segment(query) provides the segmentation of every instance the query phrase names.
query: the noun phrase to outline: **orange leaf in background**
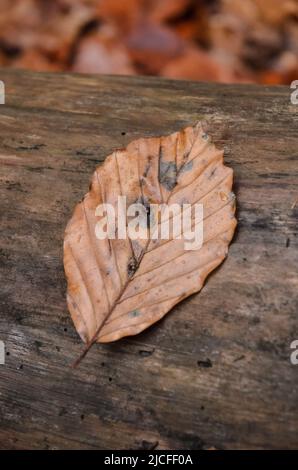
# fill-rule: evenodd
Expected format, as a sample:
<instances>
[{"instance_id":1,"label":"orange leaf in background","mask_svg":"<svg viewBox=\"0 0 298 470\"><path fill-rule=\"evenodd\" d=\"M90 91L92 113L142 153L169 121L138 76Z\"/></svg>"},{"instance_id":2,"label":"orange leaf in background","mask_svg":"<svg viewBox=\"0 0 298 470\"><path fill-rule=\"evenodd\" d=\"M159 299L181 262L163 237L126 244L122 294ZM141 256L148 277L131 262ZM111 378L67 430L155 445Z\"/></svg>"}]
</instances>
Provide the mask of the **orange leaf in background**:
<instances>
[{"instance_id":1,"label":"orange leaf in background","mask_svg":"<svg viewBox=\"0 0 298 470\"><path fill-rule=\"evenodd\" d=\"M276 0L254 0L259 10L261 15L265 21L271 24L275 25L279 25L284 22L287 18L291 16L293 17L298 15L298 4L297 0L282 0L284 1Z\"/></svg>"},{"instance_id":2,"label":"orange leaf in background","mask_svg":"<svg viewBox=\"0 0 298 470\"><path fill-rule=\"evenodd\" d=\"M151 20L157 22L163 22L176 17L176 18L184 14L185 10L187 10L192 3L193 5L193 0L159 0L157 3L156 0L148 0L148 4L147 8L148 14Z\"/></svg>"},{"instance_id":3,"label":"orange leaf in background","mask_svg":"<svg viewBox=\"0 0 298 470\"><path fill-rule=\"evenodd\" d=\"M185 42L170 29L163 25L147 21L145 21L134 28L131 33L127 36L126 45L130 55L135 63L139 65L146 73L157 74L164 65L170 60L182 54L185 47Z\"/></svg>"},{"instance_id":4,"label":"orange leaf in background","mask_svg":"<svg viewBox=\"0 0 298 470\"><path fill-rule=\"evenodd\" d=\"M127 74L149 74L198 80L202 79L232 83L243 81L266 83L289 83L297 76L297 66L284 59L286 53L298 57L298 0L212 0L2 0L0 4L0 65L30 68L34 70L75 70L81 72ZM105 28L113 28L112 38L107 38Z\"/></svg>"},{"instance_id":5,"label":"orange leaf in background","mask_svg":"<svg viewBox=\"0 0 298 470\"><path fill-rule=\"evenodd\" d=\"M193 80L212 81L231 83L235 81L235 77L232 72L228 68L221 65L210 57L206 52L194 47L189 47L181 56L169 62L161 71L160 75L165 77L174 78L181 78Z\"/></svg>"},{"instance_id":6,"label":"orange leaf in background","mask_svg":"<svg viewBox=\"0 0 298 470\"><path fill-rule=\"evenodd\" d=\"M59 66L57 63L49 61L39 50L30 49L22 54L20 57L13 61L12 67L24 69L29 69L35 71L45 71L54 72L59 71Z\"/></svg>"},{"instance_id":7,"label":"orange leaf in background","mask_svg":"<svg viewBox=\"0 0 298 470\"><path fill-rule=\"evenodd\" d=\"M97 3L97 13L98 17L117 26L118 30L126 33L130 31L135 24L141 19L143 18L142 0L126 0L122 1L116 0L102 0Z\"/></svg>"},{"instance_id":8,"label":"orange leaf in background","mask_svg":"<svg viewBox=\"0 0 298 470\"><path fill-rule=\"evenodd\" d=\"M135 73L135 71L127 51L115 34L114 27L106 25L105 27L101 27L98 31L84 37L79 44L73 60L72 70L76 72L90 73L117 74L129 75Z\"/></svg>"}]
</instances>

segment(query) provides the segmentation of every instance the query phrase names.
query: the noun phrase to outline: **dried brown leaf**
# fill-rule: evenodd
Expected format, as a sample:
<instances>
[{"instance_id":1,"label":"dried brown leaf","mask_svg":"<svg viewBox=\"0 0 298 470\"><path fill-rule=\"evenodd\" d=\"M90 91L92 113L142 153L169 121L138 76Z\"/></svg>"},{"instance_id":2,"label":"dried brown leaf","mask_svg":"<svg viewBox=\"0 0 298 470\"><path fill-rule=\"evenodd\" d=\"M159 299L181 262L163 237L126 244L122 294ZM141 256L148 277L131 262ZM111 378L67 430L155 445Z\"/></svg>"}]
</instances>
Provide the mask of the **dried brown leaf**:
<instances>
[{"instance_id":1,"label":"dried brown leaf","mask_svg":"<svg viewBox=\"0 0 298 470\"><path fill-rule=\"evenodd\" d=\"M127 47L130 54L135 63L142 67L142 69L147 73L157 74L165 64L172 59L177 57L182 54L185 48L185 42L169 28L163 25L146 20L138 24L127 37L126 42Z\"/></svg>"},{"instance_id":2,"label":"dried brown leaf","mask_svg":"<svg viewBox=\"0 0 298 470\"><path fill-rule=\"evenodd\" d=\"M117 36L114 28L110 25L104 25L99 30L88 35L81 40L78 46L73 62L72 70L76 72L93 73L118 74L130 75L135 73L131 60L125 47Z\"/></svg>"},{"instance_id":3,"label":"dried brown leaf","mask_svg":"<svg viewBox=\"0 0 298 470\"><path fill-rule=\"evenodd\" d=\"M165 137L141 139L131 142L126 149L114 151L105 161L103 165L96 168L89 191L84 198L76 207L65 232L64 249L64 264L68 283L67 300L70 313L78 332L87 345L82 357L94 342L111 342L128 335L135 335L159 320L178 302L201 289L206 278L224 259L236 225L235 212L235 199L232 191L233 170L223 165L223 153L214 146L200 124ZM113 239L97 240L95 233L95 226L99 219L95 214L96 207L102 203L109 203L116 207L119 194L127 196L127 206L138 201L144 204L177 203L203 204L204 215L203 246L197 251L185 250L184 240L173 237L168 240L147 240Z\"/></svg>"},{"instance_id":4,"label":"dried brown leaf","mask_svg":"<svg viewBox=\"0 0 298 470\"><path fill-rule=\"evenodd\" d=\"M187 79L193 80L212 81L227 83L231 83L235 81L235 75L228 67L218 62L209 54L197 47L189 46L180 57L175 58L167 63L161 71L160 75L168 78Z\"/></svg>"},{"instance_id":5,"label":"dried brown leaf","mask_svg":"<svg viewBox=\"0 0 298 470\"><path fill-rule=\"evenodd\" d=\"M155 0L149 0L147 5L149 15L152 20L158 22L163 22L176 17L183 16L183 13L189 8L192 3L192 0L159 0L158 2Z\"/></svg>"}]
</instances>

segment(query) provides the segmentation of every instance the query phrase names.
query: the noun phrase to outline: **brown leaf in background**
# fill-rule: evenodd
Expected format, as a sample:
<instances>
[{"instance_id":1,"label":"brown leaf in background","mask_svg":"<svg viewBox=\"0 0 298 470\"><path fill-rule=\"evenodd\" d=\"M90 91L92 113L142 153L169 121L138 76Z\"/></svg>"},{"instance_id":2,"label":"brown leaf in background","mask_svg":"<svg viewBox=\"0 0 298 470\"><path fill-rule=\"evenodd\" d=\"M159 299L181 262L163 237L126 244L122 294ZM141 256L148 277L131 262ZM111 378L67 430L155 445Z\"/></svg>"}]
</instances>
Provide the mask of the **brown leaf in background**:
<instances>
[{"instance_id":1,"label":"brown leaf in background","mask_svg":"<svg viewBox=\"0 0 298 470\"><path fill-rule=\"evenodd\" d=\"M165 137L141 139L131 142L126 149L114 151L94 173L90 190L75 209L72 218L66 228L64 244L64 265L68 283L67 302L76 329L87 345L80 359L84 356L94 342L109 342L117 340L124 336L137 334L160 319L178 302L201 289L206 278L224 259L236 225L234 196L232 192L233 170L223 165L223 154L212 143L199 124ZM109 203L116 209L119 195L127 196L127 207L133 203L140 202L148 209L150 204L188 204L202 203L204 212L203 246L197 251L185 250L183 238L157 239L96 239L95 228L99 219L94 213L99 204ZM154 219L154 212L149 218ZM142 230L148 231L147 225Z\"/></svg>"},{"instance_id":2,"label":"brown leaf in background","mask_svg":"<svg viewBox=\"0 0 298 470\"><path fill-rule=\"evenodd\" d=\"M188 79L227 82L289 83L297 77L298 61L298 0L292 0L211 0L41 0L1 0L0 5L0 65L29 68L35 70L74 70L87 73L140 74L149 74Z\"/></svg>"},{"instance_id":3,"label":"brown leaf in background","mask_svg":"<svg viewBox=\"0 0 298 470\"><path fill-rule=\"evenodd\" d=\"M156 0L147 0L147 11L151 20L160 23L171 19L176 18L184 14L185 11L193 4L193 0L159 0L157 3Z\"/></svg>"},{"instance_id":4,"label":"brown leaf in background","mask_svg":"<svg viewBox=\"0 0 298 470\"><path fill-rule=\"evenodd\" d=\"M47 57L38 50L32 49L26 51L19 57L12 62L11 66L16 68L29 69L35 71L50 71L52 72L59 71L59 66L58 64L47 59Z\"/></svg>"},{"instance_id":5,"label":"brown leaf in background","mask_svg":"<svg viewBox=\"0 0 298 470\"><path fill-rule=\"evenodd\" d=\"M74 55L73 61L72 70L76 72L90 73L117 74L129 75L136 73L130 57L128 54L126 49L120 41L116 34L115 29L110 25L105 25L96 31L82 38L78 45L77 50Z\"/></svg>"},{"instance_id":6,"label":"brown leaf in background","mask_svg":"<svg viewBox=\"0 0 298 470\"><path fill-rule=\"evenodd\" d=\"M298 15L298 4L297 0L282 0L284 1L276 0L254 0L260 12L260 14L263 20L273 25L279 25L284 22L285 19L292 16Z\"/></svg>"},{"instance_id":7,"label":"brown leaf in background","mask_svg":"<svg viewBox=\"0 0 298 470\"><path fill-rule=\"evenodd\" d=\"M40 70L61 70L67 65L73 44L81 28L93 18L93 11L81 0L71 4L59 0L38 2L38 0L8 0L0 3L0 44L10 59L13 66L38 70L38 63L40 63Z\"/></svg>"},{"instance_id":8,"label":"brown leaf in background","mask_svg":"<svg viewBox=\"0 0 298 470\"><path fill-rule=\"evenodd\" d=\"M127 48L132 59L141 69L145 73L158 74L163 66L172 59L182 54L186 46L185 41L174 33L170 28L160 24L148 21L145 21L137 25L127 37L126 42Z\"/></svg>"},{"instance_id":9,"label":"brown leaf in background","mask_svg":"<svg viewBox=\"0 0 298 470\"><path fill-rule=\"evenodd\" d=\"M115 0L100 0L102 1L95 2L97 6L97 13L98 17L102 19L106 22L110 22L115 26L123 33L130 31L139 20L144 18L143 11L143 0L127 0L123 1Z\"/></svg>"},{"instance_id":10,"label":"brown leaf in background","mask_svg":"<svg viewBox=\"0 0 298 470\"><path fill-rule=\"evenodd\" d=\"M229 83L233 83L235 80L232 70L216 61L208 54L203 50L193 47L188 47L181 56L167 63L160 73L161 76L172 78L181 78L193 80L212 81Z\"/></svg>"}]
</instances>

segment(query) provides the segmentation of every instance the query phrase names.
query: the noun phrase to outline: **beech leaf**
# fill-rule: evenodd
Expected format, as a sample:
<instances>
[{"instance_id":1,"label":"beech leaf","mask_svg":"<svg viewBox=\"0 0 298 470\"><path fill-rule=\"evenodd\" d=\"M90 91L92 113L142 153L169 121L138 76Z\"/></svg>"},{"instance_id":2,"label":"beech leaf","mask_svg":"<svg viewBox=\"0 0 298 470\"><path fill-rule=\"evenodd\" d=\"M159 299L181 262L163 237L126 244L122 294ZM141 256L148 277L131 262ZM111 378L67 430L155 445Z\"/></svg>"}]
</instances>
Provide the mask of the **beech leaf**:
<instances>
[{"instance_id":1,"label":"beech leaf","mask_svg":"<svg viewBox=\"0 0 298 470\"><path fill-rule=\"evenodd\" d=\"M89 191L75 209L65 231L64 248L64 265L68 283L67 296L68 307L76 329L86 346L76 365L95 342L108 343L129 335L135 335L159 320L178 302L201 289L208 274L224 260L236 226L235 211L235 197L232 192L233 170L223 164L223 151L217 149L203 129L200 123L165 137L141 138L132 142L124 150L115 150L94 172ZM174 223L178 215L169 211L167 218L158 218L152 208L163 204L176 204L176 208L187 204L192 208L199 203L203 208L203 217L198 221L191 212L191 228L197 228L198 222L203 225L203 241L200 249L185 249L186 233L183 225L181 238L170 232L169 240L155 237L148 227L154 218L153 226L159 231L165 222ZM122 239L118 236L120 231L118 196L126 196L127 206L141 203L147 213L147 225L140 227L139 238L135 239L128 237ZM100 219L97 208L102 204L109 204L115 208L115 238L98 239L97 226ZM125 213L124 228L128 228L129 218Z\"/></svg>"}]
</instances>

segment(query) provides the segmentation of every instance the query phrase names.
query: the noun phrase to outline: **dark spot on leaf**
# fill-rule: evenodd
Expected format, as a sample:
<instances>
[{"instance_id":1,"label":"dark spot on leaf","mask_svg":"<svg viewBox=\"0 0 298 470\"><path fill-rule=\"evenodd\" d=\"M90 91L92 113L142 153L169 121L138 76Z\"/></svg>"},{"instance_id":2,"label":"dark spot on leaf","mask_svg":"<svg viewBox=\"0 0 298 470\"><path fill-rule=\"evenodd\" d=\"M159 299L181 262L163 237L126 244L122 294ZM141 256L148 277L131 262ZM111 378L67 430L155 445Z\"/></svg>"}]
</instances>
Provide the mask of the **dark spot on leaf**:
<instances>
[{"instance_id":1,"label":"dark spot on leaf","mask_svg":"<svg viewBox=\"0 0 298 470\"><path fill-rule=\"evenodd\" d=\"M141 200L142 200L141 202L143 205L146 211L147 217L146 221L147 227L150 227L150 214L151 210L149 200L145 198L142 196Z\"/></svg>"},{"instance_id":2,"label":"dark spot on leaf","mask_svg":"<svg viewBox=\"0 0 298 470\"><path fill-rule=\"evenodd\" d=\"M162 157L162 147L160 147L159 160L159 182L169 191L173 190L177 183L177 167L175 162L168 161L164 161Z\"/></svg>"},{"instance_id":3,"label":"dark spot on leaf","mask_svg":"<svg viewBox=\"0 0 298 470\"><path fill-rule=\"evenodd\" d=\"M137 310L134 310L130 312L129 316L132 318L138 317L140 314L141 313Z\"/></svg>"},{"instance_id":4,"label":"dark spot on leaf","mask_svg":"<svg viewBox=\"0 0 298 470\"><path fill-rule=\"evenodd\" d=\"M143 175L144 178L146 178L150 169L152 157L150 155L148 158L148 161L145 168Z\"/></svg>"},{"instance_id":5,"label":"dark spot on leaf","mask_svg":"<svg viewBox=\"0 0 298 470\"><path fill-rule=\"evenodd\" d=\"M215 175L217 168L214 168L211 172L209 176L209 180L210 179Z\"/></svg>"},{"instance_id":6,"label":"dark spot on leaf","mask_svg":"<svg viewBox=\"0 0 298 470\"><path fill-rule=\"evenodd\" d=\"M160 169L159 176L159 180L162 185L169 191L172 191L175 186L176 186L177 182L177 170L176 163L170 162L166 162L160 161L159 167Z\"/></svg>"},{"instance_id":7,"label":"dark spot on leaf","mask_svg":"<svg viewBox=\"0 0 298 470\"><path fill-rule=\"evenodd\" d=\"M197 361L198 366L201 368L211 368L213 365L210 359L205 359L207 360L201 360Z\"/></svg>"},{"instance_id":8,"label":"dark spot on leaf","mask_svg":"<svg viewBox=\"0 0 298 470\"><path fill-rule=\"evenodd\" d=\"M291 239L287 238L286 243L286 247L287 249L290 245L290 240Z\"/></svg>"},{"instance_id":9,"label":"dark spot on leaf","mask_svg":"<svg viewBox=\"0 0 298 470\"><path fill-rule=\"evenodd\" d=\"M147 216L146 221L148 229L150 226L150 219L151 221L150 216L151 213L150 208L150 204L147 209L147 206L146 208L146 212Z\"/></svg>"},{"instance_id":10,"label":"dark spot on leaf","mask_svg":"<svg viewBox=\"0 0 298 470\"><path fill-rule=\"evenodd\" d=\"M127 270L129 279L131 277L132 277L137 269L137 259L136 261L135 257L131 257L128 263Z\"/></svg>"},{"instance_id":11,"label":"dark spot on leaf","mask_svg":"<svg viewBox=\"0 0 298 470\"><path fill-rule=\"evenodd\" d=\"M143 217L140 224L141 225L145 228L148 227L150 227L150 214L151 210L150 203L148 199L148 198L141 196L142 197L138 197L135 201L135 204L139 204L142 205L145 210L146 214L146 222L144 219L144 221L146 224L146 225L141 222L143 222ZM140 182L142 185L142 180Z\"/></svg>"}]
</instances>

